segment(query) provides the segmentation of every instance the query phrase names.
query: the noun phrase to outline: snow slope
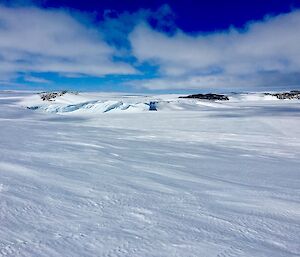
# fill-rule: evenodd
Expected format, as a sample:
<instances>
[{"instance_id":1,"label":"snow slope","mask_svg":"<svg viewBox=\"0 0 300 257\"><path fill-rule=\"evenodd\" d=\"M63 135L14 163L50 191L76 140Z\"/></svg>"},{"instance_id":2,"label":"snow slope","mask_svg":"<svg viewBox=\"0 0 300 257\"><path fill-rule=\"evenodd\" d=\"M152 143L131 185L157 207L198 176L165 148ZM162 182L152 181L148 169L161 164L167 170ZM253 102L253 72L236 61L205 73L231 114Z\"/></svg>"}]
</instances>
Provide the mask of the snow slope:
<instances>
[{"instance_id":1,"label":"snow slope","mask_svg":"<svg viewBox=\"0 0 300 257\"><path fill-rule=\"evenodd\" d=\"M178 98L174 95L162 96L130 96L106 94L91 94L67 95L52 103L42 103L34 93L1 92L0 100L0 256L172 256L228 257L233 256L299 256L300 214L300 168L300 101L265 100L258 97L249 98L239 95L227 102L209 102ZM158 112L151 112L142 104L157 101ZM40 106L40 110L28 110L26 106ZM132 106L127 111L119 108L127 104ZM108 111L104 107L116 104L120 104Z\"/></svg>"}]
</instances>

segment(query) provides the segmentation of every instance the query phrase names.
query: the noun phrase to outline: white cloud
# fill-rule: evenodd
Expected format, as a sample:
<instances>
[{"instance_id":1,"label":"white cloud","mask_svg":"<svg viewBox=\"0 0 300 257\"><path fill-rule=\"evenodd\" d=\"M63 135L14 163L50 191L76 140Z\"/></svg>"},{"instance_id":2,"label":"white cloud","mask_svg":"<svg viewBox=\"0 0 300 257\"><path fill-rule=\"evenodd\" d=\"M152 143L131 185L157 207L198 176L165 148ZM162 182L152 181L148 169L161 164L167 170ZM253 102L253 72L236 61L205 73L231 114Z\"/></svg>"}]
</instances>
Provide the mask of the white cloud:
<instances>
[{"instance_id":1,"label":"white cloud","mask_svg":"<svg viewBox=\"0 0 300 257\"><path fill-rule=\"evenodd\" d=\"M239 90L243 91L260 90L277 90L295 89L299 88L300 76L300 72L290 73L268 72L266 73L255 73L244 75L236 75L221 74L209 75L191 75L193 74L178 76L163 76L159 78L127 82L126 85L133 86L137 88L142 87L153 90L180 89L203 89L207 91L214 90L221 92Z\"/></svg>"},{"instance_id":2,"label":"white cloud","mask_svg":"<svg viewBox=\"0 0 300 257\"><path fill-rule=\"evenodd\" d=\"M95 25L86 16L62 9L53 9L47 10L34 7L6 7L0 5L0 85L4 82L16 83L18 76L22 76L24 82L43 83L49 83L48 79L43 78L40 72L54 72L64 77L95 76L99 77L111 74L121 75L128 74L139 74L139 80L126 82L129 85L151 89L232 89L236 88L247 90L253 88L264 87L276 88L283 87L300 88L300 11L295 11L274 17L268 17L261 21L251 22L242 30L231 28L226 31L220 31L209 33L188 34L176 28L172 16L172 12L167 5L160 8L155 12L149 10L141 9L134 13L125 12L112 17L107 14L102 22ZM133 66L145 62L158 66L159 72L151 79L143 79L142 72L136 70ZM148 20L155 20L155 30L147 24ZM133 65L116 59L130 60ZM149 77L152 70L145 73L145 77ZM137 57L137 64L132 57ZM173 33L163 33L168 31Z\"/></svg>"},{"instance_id":3,"label":"white cloud","mask_svg":"<svg viewBox=\"0 0 300 257\"><path fill-rule=\"evenodd\" d=\"M33 76L27 75L25 77L24 75L24 80L28 82L39 83L51 83L51 81L43 78Z\"/></svg>"},{"instance_id":4,"label":"white cloud","mask_svg":"<svg viewBox=\"0 0 300 257\"><path fill-rule=\"evenodd\" d=\"M173 89L235 87L275 87L283 85L288 86L299 86L300 60L300 11L295 11L275 17L268 17L262 21L249 23L242 31L232 28L227 31L216 32L207 34L190 35L178 30L173 37L154 30L144 23L138 25L129 37L132 47L133 54L137 57L140 62L149 62L159 66L160 78L134 83L150 89ZM290 75L296 78L282 81ZM268 86L270 82L274 83Z\"/></svg>"},{"instance_id":5,"label":"white cloud","mask_svg":"<svg viewBox=\"0 0 300 257\"><path fill-rule=\"evenodd\" d=\"M45 10L33 7L16 7L12 8L0 6L0 77L7 80L14 77L20 72L24 74L32 72L56 72L68 76L69 74L99 76L103 76L109 74L133 74L137 71L126 63L118 62L112 60L115 50L106 44L99 33L88 21L82 22L75 18L73 14L64 10L55 9L51 10Z\"/></svg>"}]
</instances>

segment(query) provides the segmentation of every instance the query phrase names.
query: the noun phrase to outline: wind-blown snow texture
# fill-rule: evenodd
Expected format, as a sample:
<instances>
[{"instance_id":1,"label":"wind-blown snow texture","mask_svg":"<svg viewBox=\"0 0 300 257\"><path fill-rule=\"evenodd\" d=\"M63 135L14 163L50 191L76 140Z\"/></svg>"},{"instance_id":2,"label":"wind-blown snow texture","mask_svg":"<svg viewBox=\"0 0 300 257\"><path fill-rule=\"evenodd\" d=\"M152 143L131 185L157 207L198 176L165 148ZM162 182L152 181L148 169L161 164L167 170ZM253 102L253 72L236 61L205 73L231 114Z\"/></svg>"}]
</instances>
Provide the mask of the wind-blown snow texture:
<instances>
[{"instance_id":1,"label":"wind-blown snow texture","mask_svg":"<svg viewBox=\"0 0 300 257\"><path fill-rule=\"evenodd\" d=\"M0 100L0 256L137 256L198 256L203 257L256 256L299 256L300 214L300 194L299 190L300 168L300 100L289 101L268 99L261 95L236 95L227 102L209 102L185 99L178 100L176 96L126 96L103 94L80 94L76 96L66 95L54 102L42 103L34 93L1 92ZM157 101L157 112L147 111L149 101ZM37 110L30 110L26 107L38 106Z\"/></svg>"}]
</instances>

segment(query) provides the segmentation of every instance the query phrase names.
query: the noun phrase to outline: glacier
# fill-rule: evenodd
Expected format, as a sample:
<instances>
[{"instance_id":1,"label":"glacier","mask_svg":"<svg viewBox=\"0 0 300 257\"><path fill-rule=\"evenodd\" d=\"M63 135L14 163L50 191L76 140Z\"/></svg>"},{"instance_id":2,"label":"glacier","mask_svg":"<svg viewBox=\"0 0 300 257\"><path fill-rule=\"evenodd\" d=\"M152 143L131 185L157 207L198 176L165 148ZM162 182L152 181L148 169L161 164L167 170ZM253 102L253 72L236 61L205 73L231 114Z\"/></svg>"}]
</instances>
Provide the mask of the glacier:
<instances>
[{"instance_id":1,"label":"glacier","mask_svg":"<svg viewBox=\"0 0 300 257\"><path fill-rule=\"evenodd\" d=\"M248 256L283 257L300 255L299 237L300 233L300 100L278 100L271 96L257 93L231 95L229 101L201 101L193 99L179 99L177 95L127 95L123 93L92 93L66 94L53 101L43 101L35 92L0 91L0 256L137 256L190 256L211 257ZM149 102L156 102L157 112L149 111Z\"/></svg>"}]
</instances>

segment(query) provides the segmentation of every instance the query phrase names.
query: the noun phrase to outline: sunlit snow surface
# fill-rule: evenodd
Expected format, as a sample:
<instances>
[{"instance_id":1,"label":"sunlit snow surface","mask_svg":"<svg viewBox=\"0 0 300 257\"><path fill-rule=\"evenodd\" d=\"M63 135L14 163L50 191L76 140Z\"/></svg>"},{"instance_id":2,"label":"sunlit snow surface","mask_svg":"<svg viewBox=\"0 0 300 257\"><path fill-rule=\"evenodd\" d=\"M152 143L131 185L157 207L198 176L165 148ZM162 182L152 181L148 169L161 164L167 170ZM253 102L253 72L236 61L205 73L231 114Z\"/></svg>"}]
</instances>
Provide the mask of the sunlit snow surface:
<instances>
[{"instance_id":1,"label":"sunlit snow surface","mask_svg":"<svg viewBox=\"0 0 300 257\"><path fill-rule=\"evenodd\" d=\"M234 95L228 102L212 102L184 99L179 99L175 96L127 96L107 94L80 94L76 96L68 94L53 102L43 103L35 93L1 92L0 100L0 256L126 256L131 257L156 256L195 256L199 257L260 256L300 256L300 101L268 99L261 95ZM158 111L147 111L149 101L156 101ZM37 110L25 109L35 106Z\"/></svg>"}]
</instances>

